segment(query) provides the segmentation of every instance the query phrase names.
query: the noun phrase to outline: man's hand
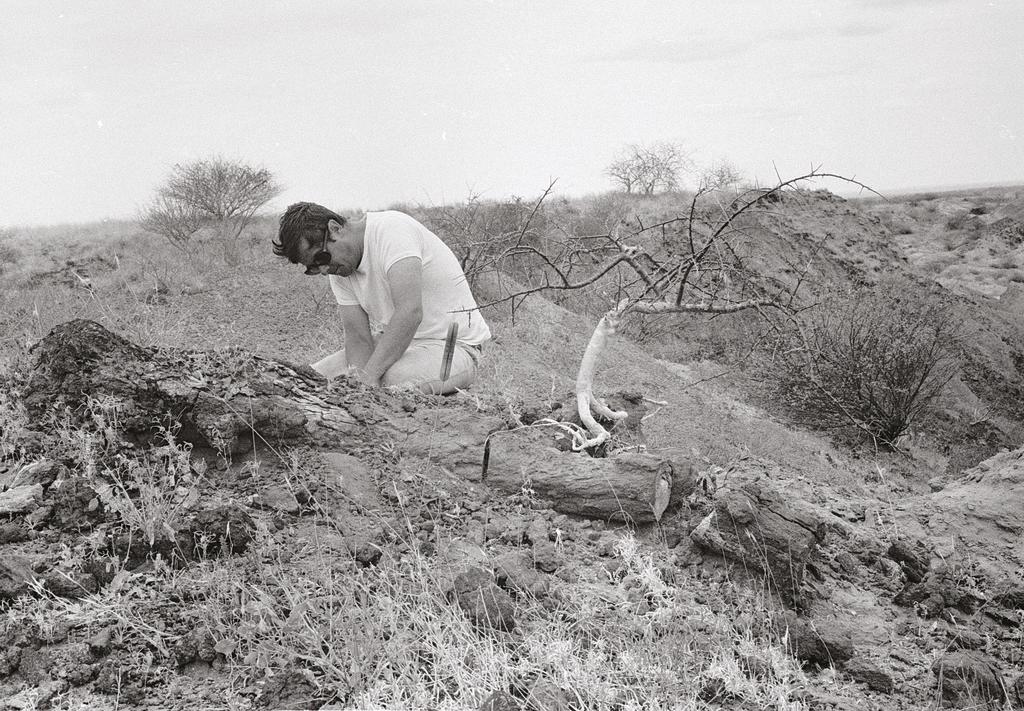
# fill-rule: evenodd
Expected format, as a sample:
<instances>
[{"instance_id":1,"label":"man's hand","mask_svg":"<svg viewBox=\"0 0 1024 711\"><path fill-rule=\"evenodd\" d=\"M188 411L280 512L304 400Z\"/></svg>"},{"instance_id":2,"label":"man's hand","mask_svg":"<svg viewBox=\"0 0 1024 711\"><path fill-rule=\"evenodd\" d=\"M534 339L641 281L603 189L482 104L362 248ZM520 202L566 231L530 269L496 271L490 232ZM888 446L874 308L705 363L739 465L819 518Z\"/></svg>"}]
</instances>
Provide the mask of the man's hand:
<instances>
[{"instance_id":1,"label":"man's hand","mask_svg":"<svg viewBox=\"0 0 1024 711\"><path fill-rule=\"evenodd\" d=\"M371 334L367 313L359 306L344 305L340 307L340 313L345 335L345 352L348 365L361 369L365 367L374 349L374 342Z\"/></svg>"},{"instance_id":2,"label":"man's hand","mask_svg":"<svg viewBox=\"0 0 1024 711\"><path fill-rule=\"evenodd\" d=\"M361 367L351 366L345 371L345 375L365 385L372 387L379 387L381 383L379 378L374 378Z\"/></svg>"}]
</instances>

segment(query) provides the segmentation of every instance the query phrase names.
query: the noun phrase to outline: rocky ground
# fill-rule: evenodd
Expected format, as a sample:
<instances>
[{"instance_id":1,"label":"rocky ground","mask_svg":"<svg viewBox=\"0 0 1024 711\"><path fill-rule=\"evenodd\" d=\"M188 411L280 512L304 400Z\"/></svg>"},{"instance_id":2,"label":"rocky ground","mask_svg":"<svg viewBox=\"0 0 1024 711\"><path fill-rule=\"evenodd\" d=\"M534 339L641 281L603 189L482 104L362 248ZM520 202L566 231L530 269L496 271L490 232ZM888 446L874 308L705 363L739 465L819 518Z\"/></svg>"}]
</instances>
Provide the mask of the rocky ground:
<instances>
[{"instance_id":1,"label":"rocky ground","mask_svg":"<svg viewBox=\"0 0 1024 711\"><path fill-rule=\"evenodd\" d=\"M964 371L943 396L938 418L906 441L906 456L848 449L757 406L717 357L733 322L686 322L679 342L660 345L661 362L622 337L610 346L599 388L634 413L599 459L568 451L563 430L543 420L569 420L567 397L592 322L540 300L523 306L512 324L496 309L487 313L496 334L475 391L448 398L367 391L344 381L329 386L287 359L334 347L340 335L321 294L276 263L198 275L148 265L136 274L128 257L96 246L88 264L39 269L0 314L5 353L18 352L3 372L0 410L0 708L248 708L823 709L1024 708L1024 506L1024 461L1020 426L1024 355L1017 297L1021 262L1019 194L911 195L891 202L854 202L819 193L765 215L758 238L798 235L823 246L822 284L846 284L897 268L947 287L971 336Z\"/></svg>"},{"instance_id":2,"label":"rocky ground","mask_svg":"<svg viewBox=\"0 0 1024 711\"><path fill-rule=\"evenodd\" d=\"M75 322L41 342L19 395L27 414L0 479L0 599L5 607L0 685L8 708L221 707L321 708L471 705L483 708L630 708L626 682L586 689L542 664L524 665L511 658L478 689L427 682L441 652L419 662L420 697L381 689L386 673L407 675L378 625L410 579L431 581L414 594L432 596L435 614L467 631L461 645L495 644L524 656L542 628L569 624L572 645L607 643L625 630L667 662L642 684L649 693L641 707L918 709L943 703L967 709L1024 704L1023 614L1024 450L1001 453L953 481L933 480L930 493L882 499L825 489L761 457L737 458L725 467L682 461L677 452L650 450L676 473L667 510L659 522L637 523L633 516L577 516L573 502L545 496L530 485L539 462L588 456L559 450L555 436L489 450L488 471L517 470L521 480L496 486L482 468L488 437L520 437L523 418L471 399L370 392L343 382L326 389L301 368L224 353L142 350L87 322ZM154 411L177 412L177 438L148 436ZM396 620L390 634L428 654ZM608 662L607 673L629 660L623 647ZM85 382L94 400L80 397Z\"/></svg>"}]
</instances>

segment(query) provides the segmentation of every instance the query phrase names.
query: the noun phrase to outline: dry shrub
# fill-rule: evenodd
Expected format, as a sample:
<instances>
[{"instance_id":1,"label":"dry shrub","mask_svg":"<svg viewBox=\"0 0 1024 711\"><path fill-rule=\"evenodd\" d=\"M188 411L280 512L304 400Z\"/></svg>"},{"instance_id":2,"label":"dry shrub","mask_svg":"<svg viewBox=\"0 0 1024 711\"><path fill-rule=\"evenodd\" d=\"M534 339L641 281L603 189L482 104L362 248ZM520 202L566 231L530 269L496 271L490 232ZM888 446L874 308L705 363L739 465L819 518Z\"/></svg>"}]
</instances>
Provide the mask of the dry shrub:
<instances>
[{"instance_id":1,"label":"dry shrub","mask_svg":"<svg viewBox=\"0 0 1024 711\"><path fill-rule=\"evenodd\" d=\"M7 230L0 230L0 274L2 274L12 266L17 264L22 256L22 252L14 243L14 236Z\"/></svg>"},{"instance_id":2,"label":"dry shrub","mask_svg":"<svg viewBox=\"0 0 1024 711\"><path fill-rule=\"evenodd\" d=\"M954 215L947 220L946 225L946 229L951 231L958 230L970 229L975 231L980 229L981 225L972 213L966 212L962 212Z\"/></svg>"},{"instance_id":3,"label":"dry shrub","mask_svg":"<svg viewBox=\"0 0 1024 711\"><path fill-rule=\"evenodd\" d=\"M794 328L776 350L771 375L777 396L799 421L817 429L851 430L877 443L891 446L922 415L959 369L959 328L953 312L936 295L906 281L894 279L874 287L863 287L832 297L801 316L799 329Z\"/></svg>"},{"instance_id":4,"label":"dry shrub","mask_svg":"<svg viewBox=\"0 0 1024 711\"><path fill-rule=\"evenodd\" d=\"M226 264L236 267L244 256L246 228L251 225L257 212L281 192L282 188L269 170L247 164L243 161L215 156L210 158L184 163L175 164L152 200L139 216L139 223L143 229L162 236L177 249L188 255L195 254L194 237L206 227L212 231Z\"/></svg>"}]
</instances>

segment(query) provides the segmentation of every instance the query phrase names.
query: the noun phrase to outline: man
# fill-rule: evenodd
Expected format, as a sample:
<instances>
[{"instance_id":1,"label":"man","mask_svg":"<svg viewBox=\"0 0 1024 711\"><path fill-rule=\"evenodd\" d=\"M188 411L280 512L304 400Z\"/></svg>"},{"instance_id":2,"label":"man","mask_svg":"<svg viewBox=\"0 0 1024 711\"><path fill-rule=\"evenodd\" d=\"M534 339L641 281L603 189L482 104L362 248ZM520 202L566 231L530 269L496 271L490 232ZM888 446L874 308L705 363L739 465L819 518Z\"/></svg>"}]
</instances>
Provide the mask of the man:
<instances>
[{"instance_id":1,"label":"man","mask_svg":"<svg viewBox=\"0 0 1024 711\"><path fill-rule=\"evenodd\" d=\"M360 220L349 220L318 204L303 202L291 205L281 217L278 239L273 245L274 254L306 266L306 275L327 275L339 306L345 334L345 348L311 365L329 379L348 372L369 385L409 385L429 393L450 393L469 386L475 379L482 344L490 339L490 330L479 311L461 266L452 251L434 234L409 215L396 211L369 212ZM448 379L440 381L446 336L452 323L458 325L458 336Z\"/></svg>"}]
</instances>

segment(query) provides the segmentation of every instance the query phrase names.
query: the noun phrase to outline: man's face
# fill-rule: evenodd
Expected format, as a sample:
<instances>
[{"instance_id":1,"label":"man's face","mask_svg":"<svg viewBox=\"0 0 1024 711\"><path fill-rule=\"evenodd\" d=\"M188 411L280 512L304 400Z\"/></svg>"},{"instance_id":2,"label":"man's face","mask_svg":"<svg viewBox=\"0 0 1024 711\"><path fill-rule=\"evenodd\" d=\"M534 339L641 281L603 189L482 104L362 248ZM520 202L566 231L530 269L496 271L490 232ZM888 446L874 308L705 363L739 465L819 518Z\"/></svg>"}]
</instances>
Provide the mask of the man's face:
<instances>
[{"instance_id":1,"label":"man's face","mask_svg":"<svg viewBox=\"0 0 1024 711\"><path fill-rule=\"evenodd\" d=\"M306 266L305 274L309 275L324 274L330 267L333 257L329 249L328 241L329 237L329 229L324 229L323 238L318 242L314 239L307 239L305 248L300 259L300 263Z\"/></svg>"},{"instance_id":2,"label":"man's face","mask_svg":"<svg viewBox=\"0 0 1024 711\"><path fill-rule=\"evenodd\" d=\"M337 275L346 277L352 274L358 266L358 256L356 248L346 239L346 235L339 225L332 221L326 229L322 240L308 245L303 255L302 263L306 266L305 275Z\"/></svg>"}]
</instances>

